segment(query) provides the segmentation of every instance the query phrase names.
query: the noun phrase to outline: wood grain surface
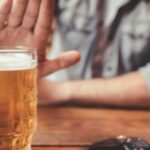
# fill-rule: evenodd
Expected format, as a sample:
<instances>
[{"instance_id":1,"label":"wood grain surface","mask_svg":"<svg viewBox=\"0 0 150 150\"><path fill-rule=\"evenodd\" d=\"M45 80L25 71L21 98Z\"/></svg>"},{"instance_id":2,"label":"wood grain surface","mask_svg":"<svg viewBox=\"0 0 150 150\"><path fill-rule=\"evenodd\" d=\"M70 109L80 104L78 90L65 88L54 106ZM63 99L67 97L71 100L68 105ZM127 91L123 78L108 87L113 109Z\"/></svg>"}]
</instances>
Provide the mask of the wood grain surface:
<instances>
[{"instance_id":1,"label":"wood grain surface","mask_svg":"<svg viewBox=\"0 0 150 150\"><path fill-rule=\"evenodd\" d=\"M88 150L88 148L78 147L67 147L69 148L65 147L46 147L48 148L44 147L34 148L36 147L32 148L32 150Z\"/></svg>"},{"instance_id":2,"label":"wood grain surface","mask_svg":"<svg viewBox=\"0 0 150 150\"><path fill-rule=\"evenodd\" d=\"M118 135L135 136L142 137L150 142L150 111L140 111L122 110L106 109L84 108L70 108L66 107L58 108L52 108L47 106L43 106L38 108L38 124L37 131L34 138L33 145L37 147L43 146L43 148L36 148L33 150L65 150L84 150L84 146L86 147L90 145L94 142L99 141L113 137L117 137ZM50 146L50 148L47 147Z\"/></svg>"}]
</instances>

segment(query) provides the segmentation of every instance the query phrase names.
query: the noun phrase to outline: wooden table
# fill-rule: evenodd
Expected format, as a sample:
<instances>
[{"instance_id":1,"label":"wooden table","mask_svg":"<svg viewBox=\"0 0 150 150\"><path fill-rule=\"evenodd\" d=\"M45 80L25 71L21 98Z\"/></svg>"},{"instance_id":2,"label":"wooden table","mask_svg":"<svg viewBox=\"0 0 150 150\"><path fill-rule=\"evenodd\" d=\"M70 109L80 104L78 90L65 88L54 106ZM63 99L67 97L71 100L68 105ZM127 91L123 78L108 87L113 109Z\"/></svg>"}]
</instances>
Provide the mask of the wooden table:
<instances>
[{"instance_id":1,"label":"wooden table","mask_svg":"<svg viewBox=\"0 0 150 150\"><path fill-rule=\"evenodd\" d=\"M38 108L38 127L33 142L33 150L87 150L88 146L94 142L106 139L120 135L133 136L138 136L144 138L150 142L150 111L145 111L133 110L135 111L127 110L104 109L96 108L91 108L65 107L53 108L46 106L42 106Z\"/></svg>"}]
</instances>

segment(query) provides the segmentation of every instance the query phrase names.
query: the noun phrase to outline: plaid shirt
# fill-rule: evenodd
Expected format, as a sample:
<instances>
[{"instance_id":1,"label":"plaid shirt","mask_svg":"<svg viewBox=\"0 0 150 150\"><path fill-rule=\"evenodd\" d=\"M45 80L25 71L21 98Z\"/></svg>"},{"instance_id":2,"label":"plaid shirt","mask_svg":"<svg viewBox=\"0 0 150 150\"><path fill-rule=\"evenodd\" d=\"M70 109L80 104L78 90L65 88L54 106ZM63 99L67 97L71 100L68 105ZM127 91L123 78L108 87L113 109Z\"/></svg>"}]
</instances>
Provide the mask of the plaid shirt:
<instances>
[{"instance_id":1,"label":"plaid shirt","mask_svg":"<svg viewBox=\"0 0 150 150\"><path fill-rule=\"evenodd\" d=\"M99 51L101 55L101 59L99 67L99 76L105 78L111 77L127 73L134 71L139 70L143 76L147 84L149 90L150 92L150 0L131 0L125 4L119 7L118 12L114 17L110 25L107 27L104 26L105 23L101 23L101 19L97 17L99 17L99 8L104 6L97 6L100 5L99 0L60 0L59 3L59 8L57 12L57 28L55 41L57 40L57 44L64 50L74 49L78 49L81 53L83 57L81 62L77 65L71 69L67 70L67 74L70 79L90 78L92 73L91 72L93 55L95 51ZM104 30L104 34L97 34L97 25L100 24L100 22ZM96 42L96 38L102 39L98 42L102 43L104 42L104 45L100 46ZM105 37L105 40L103 42L103 37ZM59 43L58 40L58 36L59 38ZM53 43L55 46L55 42Z\"/></svg>"}]
</instances>

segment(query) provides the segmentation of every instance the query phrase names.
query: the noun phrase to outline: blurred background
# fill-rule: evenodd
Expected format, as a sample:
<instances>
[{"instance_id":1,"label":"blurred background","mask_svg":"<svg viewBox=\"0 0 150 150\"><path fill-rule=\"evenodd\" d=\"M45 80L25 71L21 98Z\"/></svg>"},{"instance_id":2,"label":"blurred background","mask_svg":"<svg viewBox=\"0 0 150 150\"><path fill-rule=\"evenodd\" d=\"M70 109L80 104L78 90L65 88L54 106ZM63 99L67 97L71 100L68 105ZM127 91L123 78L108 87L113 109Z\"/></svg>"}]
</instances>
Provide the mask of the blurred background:
<instances>
[{"instance_id":1,"label":"blurred background","mask_svg":"<svg viewBox=\"0 0 150 150\"><path fill-rule=\"evenodd\" d=\"M150 58L149 52L150 44L150 11L149 0L118 0L120 1L112 0L56 0L56 9L53 26L53 32L52 36L49 41L48 46L48 57L53 58L57 56L61 53L65 51L72 50L76 50L80 52L82 56L81 61L76 65L64 71L60 71L54 75L47 77L51 80L58 81L74 80L94 78L94 76L103 78L112 77L131 72L137 70L144 70L144 76L150 70L141 68L149 64Z\"/></svg>"}]
</instances>

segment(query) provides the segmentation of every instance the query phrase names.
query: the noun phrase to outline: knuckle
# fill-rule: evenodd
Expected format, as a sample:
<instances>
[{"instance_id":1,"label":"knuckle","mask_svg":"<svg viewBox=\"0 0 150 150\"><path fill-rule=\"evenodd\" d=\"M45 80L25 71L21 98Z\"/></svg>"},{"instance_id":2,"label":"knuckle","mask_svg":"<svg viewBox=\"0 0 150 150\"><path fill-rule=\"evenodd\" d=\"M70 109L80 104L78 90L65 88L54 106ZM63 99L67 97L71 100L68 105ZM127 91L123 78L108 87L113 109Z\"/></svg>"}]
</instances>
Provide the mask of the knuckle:
<instances>
[{"instance_id":1,"label":"knuckle","mask_svg":"<svg viewBox=\"0 0 150 150\"><path fill-rule=\"evenodd\" d=\"M37 18L39 16L35 13L33 13L33 12L28 10L27 12L26 10L25 16L31 18Z\"/></svg>"},{"instance_id":2,"label":"knuckle","mask_svg":"<svg viewBox=\"0 0 150 150\"><path fill-rule=\"evenodd\" d=\"M23 5L23 6L27 5L27 0L18 0L17 4L18 2L18 5Z\"/></svg>"},{"instance_id":3,"label":"knuckle","mask_svg":"<svg viewBox=\"0 0 150 150\"><path fill-rule=\"evenodd\" d=\"M50 30L50 25L48 24L46 24L38 22L37 25L38 25L37 29L38 27L40 31L41 29L44 33L45 30L45 32L49 32Z\"/></svg>"},{"instance_id":4,"label":"knuckle","mask_svg":"<svg viewBox=\"0 0 150 150\"><path fill-rule=\"evenodd\" d=\"M32 0L32 2L39 4L41 1L42 0Z\"/></svg>"},{"instance_id":5,"label":"knuckle","mask_svg":"<svg viewBox=\"0 0 150 150\"><path fill-rule=\"evenodd\" d=\"M15 19L13 18L17 19L21 19L19 18L23 17L15 12L13 12L10 14L10 18Z\"/></svg>"},{"instance_id":6,"label":"knuckle","mask_svg":"<svg viewBox=\"0 0 150 150\"><path fill-rule=\"evenodd\" d=\"M58 59L57 64L58 68L63 69L65 66L64 62L60 59Z\"/></svg>"}]
</instances>

